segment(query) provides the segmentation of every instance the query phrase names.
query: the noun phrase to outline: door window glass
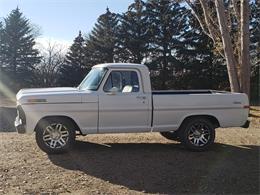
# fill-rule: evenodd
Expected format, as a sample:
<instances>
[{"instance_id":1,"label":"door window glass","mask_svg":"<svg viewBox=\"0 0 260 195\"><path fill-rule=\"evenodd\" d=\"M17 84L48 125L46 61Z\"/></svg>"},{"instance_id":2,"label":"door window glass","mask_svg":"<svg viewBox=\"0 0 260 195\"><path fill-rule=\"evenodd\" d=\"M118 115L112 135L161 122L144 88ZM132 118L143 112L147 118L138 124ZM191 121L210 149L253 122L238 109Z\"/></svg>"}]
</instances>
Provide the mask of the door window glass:
<instances>
[{"instance_id":1,"label":"door window glass","mask_svg":"<svg viewBox=\"0 0 260 195\"><path fill-rule=\"evenodd\" d=\"M115 91L124 93L139 92L139 82L137 72L133 71L112 71L109 76L104 86L104 91L106 92Z\"/></svg>"}]
</instances>

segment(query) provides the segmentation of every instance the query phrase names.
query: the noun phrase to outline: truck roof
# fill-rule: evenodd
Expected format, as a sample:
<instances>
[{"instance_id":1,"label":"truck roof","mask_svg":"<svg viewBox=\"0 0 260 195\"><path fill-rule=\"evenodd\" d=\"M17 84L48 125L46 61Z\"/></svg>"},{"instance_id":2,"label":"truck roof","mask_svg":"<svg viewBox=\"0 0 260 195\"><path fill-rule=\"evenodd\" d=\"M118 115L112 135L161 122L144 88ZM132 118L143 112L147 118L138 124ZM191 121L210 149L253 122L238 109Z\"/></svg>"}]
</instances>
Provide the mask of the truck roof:
<instances>
[{"instance_id":1,"label":"truck roof","mask_svg":"<svg viewBox=\"0 0 260 195\"><path fill-rule=\"evenodd\" d=\"M128 63L106 63L102 64L99 64L92 67L100 67L115 68L140 68L138 69L142 68L146 68L147 70L147 67L146 66L142 64Z\"/></svg>"}]
</instances>

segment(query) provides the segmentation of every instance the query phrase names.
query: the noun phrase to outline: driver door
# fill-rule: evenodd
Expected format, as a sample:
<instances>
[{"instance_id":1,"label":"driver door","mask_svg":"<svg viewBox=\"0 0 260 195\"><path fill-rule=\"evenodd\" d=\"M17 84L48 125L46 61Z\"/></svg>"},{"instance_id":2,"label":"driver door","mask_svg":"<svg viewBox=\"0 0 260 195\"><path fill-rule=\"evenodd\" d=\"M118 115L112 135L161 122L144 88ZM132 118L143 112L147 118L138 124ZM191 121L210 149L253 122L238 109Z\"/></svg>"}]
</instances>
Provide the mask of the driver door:
<instances>
[{"instance_id":1,"label":"driver door","mask_svg":"<svg viewBox=\"0 0 260 195\"><path fill-rule=\"evenodd\" d=\"M149 131L149 104L149 98L148 94L144 94L141 85L140 80L140 73L136 70L111 70L102 88L99 98L99 133L129 132L142 132Z\"/></svg>"}]
</instances>

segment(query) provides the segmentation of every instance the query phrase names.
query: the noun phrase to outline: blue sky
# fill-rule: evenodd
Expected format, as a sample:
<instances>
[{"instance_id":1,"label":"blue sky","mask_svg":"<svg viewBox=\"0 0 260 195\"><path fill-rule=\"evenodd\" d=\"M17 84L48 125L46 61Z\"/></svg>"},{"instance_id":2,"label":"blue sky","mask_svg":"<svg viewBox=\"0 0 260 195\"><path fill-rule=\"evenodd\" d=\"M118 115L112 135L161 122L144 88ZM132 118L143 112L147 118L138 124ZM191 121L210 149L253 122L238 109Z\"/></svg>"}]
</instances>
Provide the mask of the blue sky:
<instances>
[{"instance_id":1,"label":"blue sky","mask_svg":"<svg viewBox=\"0 0 260 195\"><path fill-rule=\"evenodd\" d=\"M135 1L133 0L0 0L0 17L1 19L7 15L10 11L18 6L27 18L29 18L32 23L40 27L41 36L39 37L42 39L49 39L67 42L72 42L80 29L84 33L89 33L97 20L98 16L106 11L106 7L109 7L112 12L121 13L127 10L128 5Z\"/></svg>"}]
</instances>

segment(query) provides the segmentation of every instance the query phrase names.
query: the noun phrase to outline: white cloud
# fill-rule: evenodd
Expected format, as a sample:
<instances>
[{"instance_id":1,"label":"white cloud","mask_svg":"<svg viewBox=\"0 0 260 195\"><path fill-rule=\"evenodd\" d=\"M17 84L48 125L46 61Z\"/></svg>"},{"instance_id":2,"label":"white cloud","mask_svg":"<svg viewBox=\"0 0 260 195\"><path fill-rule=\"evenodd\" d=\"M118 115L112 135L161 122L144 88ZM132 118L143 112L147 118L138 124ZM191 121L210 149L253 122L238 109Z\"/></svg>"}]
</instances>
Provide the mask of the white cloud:
<instances>
[{"instance_id":1,"label":"white cloud","mask_svg":"<svg viewBox=\"0 0 260 195\"><path fill-rule=\"evenodd\" d=\"M71 45L73 43L70 41L59 39L57 39L49 37L38 37L40 38L36 38L36 48L40 50L41 51L46 49L51 45L55 45L57 48L62 49L63 52L66 53Z\"/></svg>"}]
</instances>

